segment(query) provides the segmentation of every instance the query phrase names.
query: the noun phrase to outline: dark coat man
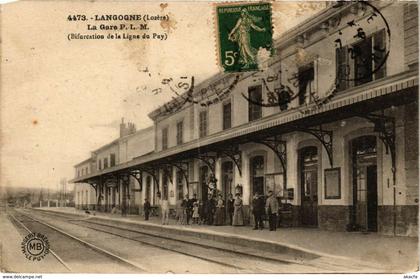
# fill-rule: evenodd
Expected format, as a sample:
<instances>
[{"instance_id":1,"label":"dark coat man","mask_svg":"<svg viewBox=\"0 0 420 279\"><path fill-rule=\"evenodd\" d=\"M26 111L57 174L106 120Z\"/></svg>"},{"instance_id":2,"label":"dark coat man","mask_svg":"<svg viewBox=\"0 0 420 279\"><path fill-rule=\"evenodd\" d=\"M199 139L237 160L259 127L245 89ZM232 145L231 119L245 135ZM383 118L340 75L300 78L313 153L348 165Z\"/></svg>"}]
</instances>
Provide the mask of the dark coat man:
<instances>
[{"instance_id":1,"label":"dark coat man","mask_svg":"<svg viewBox=\"0 0 420 279\"><path fill-rule=\"evenodd\" d=\"M229 194L226 204L226 208L227 214L229 220L229 224L232 225L234 209L234 200L232 194Z\"/></svg>"},{"instance_id":2,"label":"dark coat man","mask_svg":"<svg viewBox=\"0 0 420 279\"><path fill-rule=\"evenodd\" d=\"M181 206L183 211L183 215L186 220L184 218L183 223L185 220L185 224L189 225L189 212L188 214L189 208L188 210L189 204L189 200L187 194L182 201L181 204Z\"/></svg>"},{"instance_id":3,"label":"dark coat man","mask_svg":"<svg viewBox=\"0 0 420 279\"><path fill-rule=\"evenodd\" d=\"M213 198L213 196L209 195L209 197L207 201L206 202L206 222L208 225L212 225L214 220L215 207L215 201Z\"/></svg>"},{"instance_id":4,"label":"dark coat man","mask_svg":"<svg viewBox=\"0 0 420 279\"><path fill-rule=\"evenodd\" d=\"M149 216L151 209L151 205L150 203L146 198L143 206L145 220L149 220Z\"/></svg>"},{"instance_id":5,"label":"dark coat man","mask_svg":"<svg viewBox=\"0 0 420 279\"><path fill-rule=\"evenodd\" d=\"M255 230L264 228L263 219L264 212L265 206L263 197L258 194L260 193L255 193L252 202L252 212L254 216L254 223L255 221L254 230Z\"/></svg>"}]
</instances>

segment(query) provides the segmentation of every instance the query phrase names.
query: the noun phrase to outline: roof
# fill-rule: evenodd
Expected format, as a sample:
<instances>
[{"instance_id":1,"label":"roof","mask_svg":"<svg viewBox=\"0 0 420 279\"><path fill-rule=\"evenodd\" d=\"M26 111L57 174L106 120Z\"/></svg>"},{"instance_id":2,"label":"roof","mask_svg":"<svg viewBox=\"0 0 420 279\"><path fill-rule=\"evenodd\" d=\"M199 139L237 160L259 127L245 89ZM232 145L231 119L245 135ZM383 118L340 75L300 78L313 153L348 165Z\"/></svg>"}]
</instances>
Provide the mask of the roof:
<instances>
[{"instance_id":1,"label":"roof","mask_svg":"<svg viewBox=\"0 0 420 279\"><path fill-rule=\"evenodd\" d=\"M91 156L90 158L86 159L85 160L78 163L74 165L75 168L86 163L87 163L92 160Z\"/></svg>"},{"instance_id":2,"label":"roof","mask_svg":"<svg viewBox=\"0 0 420 279\"><path fill-rule=\"evenodd\" d=\"M138 166L145 164L150 164L152 165L160 160L169 161L173 159L183 160L188 158L188 153L193 151L206 152L207 148L218 144L224 146L246 140L251 135L266 133L272 131L286 133L292 131L297 123L300 125L312 126L335 121L346 118L360 115L362 111L369 109L373 111L383 108L386 105L398 105L397 103L412 102L412 95L417 97L417 91L409 91L410 95L403 99L400 94L405 94L407 89L418 87L418 70L405 72L363 85L343 91L323 107L312 110L307 114L302 114L298 108L290 109L281 113L270 115L262 118L251 123L250 122L234 127L228 131L221 131L202 139L200 138L187 142L179 146L175 146L158 152L153 152L134 158L130 161L115 166L73 179L69 182L74 183L79 183L97 177L126 169L134 169ZM357 107L357 109L348 109L349 105ZM384 98L378 102L378 98ZM184 152L187 156L181 156ZM365 102L369 102L368 107Z\"/></svg>"},{"instance_id":3,"label":"roof","mask_svg":"<svg viewBox=\"0 0 420 279\"><path fill-rule=\"evenodd\" d=\"M294 42L295 38L301 34L315 29L319 25L331 17L342 12L348 8L356 2L348 2L350 3L337 7L335 5L331 5L325 9L317 13L284 33L278 38L274 40L274 48L282 48L288 45L289 43ZM198 90L229 76L233 76L233 73L227 73L219 72L214 75L203 81L194 87L193 95L198 94ZM174 103L181 100L184 100L188 90L173 100L172 100L159 107L148 114L148 117L154 120L162 113L166 112L165 105ZM245 73L241 73L243 79L254 73L250 72ZM270 60L276 59L275 57L271 57Z\"/></svg>"}]
</instances>

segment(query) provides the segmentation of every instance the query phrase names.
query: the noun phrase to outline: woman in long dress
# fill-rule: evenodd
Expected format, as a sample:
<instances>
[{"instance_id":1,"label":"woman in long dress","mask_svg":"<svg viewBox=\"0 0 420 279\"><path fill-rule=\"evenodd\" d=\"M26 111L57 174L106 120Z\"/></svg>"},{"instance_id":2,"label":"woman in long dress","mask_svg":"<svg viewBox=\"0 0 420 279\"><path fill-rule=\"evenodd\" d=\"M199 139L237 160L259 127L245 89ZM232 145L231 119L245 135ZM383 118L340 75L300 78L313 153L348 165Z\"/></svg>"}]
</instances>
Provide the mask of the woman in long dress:
<instances>
[{"instance_id":1,"label":"woman in long dress","mask_svg":"<svg viewBox=\"0 0 420 279\"><path fill-rule=\"evenodd\" d=\"M216 206L216 210L215 215L214 225L218 226L224 224L224 202L222 198L222 195L219 195L218 198Z\"/></svg>"},{"instance_id":2,"label":"woman in long dress","mask_svg":"<svg viewBox=\"0 0 420 279\"><path fill-rule=\"evenodd\" d=\"M242 226L244 225L243 214L243 203L239 193L238 193L234 196L236 196L234 203L234 210L232 226Z\"/></svg>"}]
</instances>

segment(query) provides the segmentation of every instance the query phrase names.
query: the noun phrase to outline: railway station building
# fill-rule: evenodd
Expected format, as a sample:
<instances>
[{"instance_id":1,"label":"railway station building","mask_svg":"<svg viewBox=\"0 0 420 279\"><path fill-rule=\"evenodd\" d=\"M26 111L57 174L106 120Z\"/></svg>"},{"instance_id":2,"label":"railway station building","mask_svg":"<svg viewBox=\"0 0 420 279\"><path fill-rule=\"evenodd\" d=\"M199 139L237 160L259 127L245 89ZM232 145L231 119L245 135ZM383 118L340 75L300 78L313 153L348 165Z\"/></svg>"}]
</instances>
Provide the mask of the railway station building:
<instances>
[{"instance_id":1,"label":"railway station building","mask_svg":"<svg viewBox=\"0 0 420 279\"><path fill-rule=\"evenodd\" d=\"M143 200L147 198L157 207L161 198L167 197L172 208L176 208L184 196L196 194L199 199L206 200L210 194L221 193L226 201L226 195L239 193L243 199L246 223L252 223L250 205L254 192L265 195L272 189L281 203L280 223L286 226L316 227L336 231L367 231L390 235L418 235L418 144L418 18L417 3L375 2L375 6L359 2L351 2L329 7L284 33L274 44L274 55L261 63L261 72L220 73L195 86L183 95L151 112L148 116L155 122L152 127L120 136L117 140L93 152L91 158L76 165L76 177L71 181L76 184L76 205L108 211L114 206L125 212L140 213Z\"/></svg>"}]
</instances>

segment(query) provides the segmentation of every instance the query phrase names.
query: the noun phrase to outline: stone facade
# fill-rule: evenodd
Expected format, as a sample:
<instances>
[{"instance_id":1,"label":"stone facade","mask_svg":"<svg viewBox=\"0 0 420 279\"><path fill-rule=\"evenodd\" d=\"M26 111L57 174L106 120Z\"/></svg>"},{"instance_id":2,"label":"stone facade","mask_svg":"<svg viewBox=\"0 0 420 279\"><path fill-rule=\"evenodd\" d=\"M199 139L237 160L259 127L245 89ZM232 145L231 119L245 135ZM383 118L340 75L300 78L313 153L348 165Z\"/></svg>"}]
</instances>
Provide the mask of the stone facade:
<instances>
[{"instance_id":1,"label":"stone facade","mask_svg":"<svg viewBox=\"0 0 420 279\"><path fill-rule=\"evenodd\" d=\"M346 231L348 225L350 221L349 217L350 215L350 206L338 205L324 205L322 206L318 206L318 220L319 228L327 230L340 231Z\"/></svg>"},{"instance_id":2,"label":"stone facade","mask_svg":"<svg viewBox=\"0 0 420 279\"><path fill-rule=\"evenodd\" d=\"M399 205L395 206L378 206L378 232L382 234L388 235L409 236L418 236L418 205L404 205L402 206Z\"/></svg>"}]
</instances>

